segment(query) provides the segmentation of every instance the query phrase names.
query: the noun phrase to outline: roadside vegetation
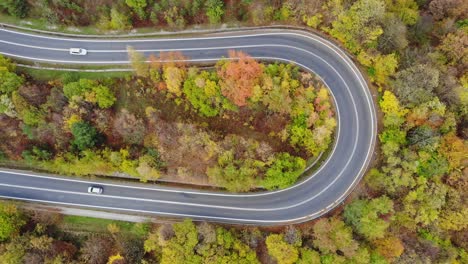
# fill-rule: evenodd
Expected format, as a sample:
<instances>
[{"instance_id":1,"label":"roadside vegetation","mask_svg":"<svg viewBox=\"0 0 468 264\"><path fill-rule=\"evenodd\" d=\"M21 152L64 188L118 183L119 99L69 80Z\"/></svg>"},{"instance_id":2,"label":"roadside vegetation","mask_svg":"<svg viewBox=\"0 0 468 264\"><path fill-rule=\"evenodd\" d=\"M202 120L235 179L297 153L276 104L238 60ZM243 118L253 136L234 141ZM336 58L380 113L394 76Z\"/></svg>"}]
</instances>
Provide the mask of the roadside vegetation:
<instances>
[{"instance_id":1,"label":"roadside vegetation","mask_svg":"<svg viewBox=\"0 0 468 264\"><path fill-rule=\"evenodd\" d=\"M354 199L341 210L337 210L330 216L296 228L302 234L298 237L295 232L273 233L257 241L259 246L266 245L268 254L258 250L258 246L244 242L257 251L257 258L263 263L388 263L468 263L468 217L467 200L468 172L466 168L468 157L467 149L468 59L468 2L460 0L410 0L396 1L374 0L340 1L254 1L223 1L222 22L239 19L254 24L269 24L273 21L307 26L321 31L340 42L357 60L365 70L378 91L377 103L381 111L381 125L379 134L380 150L376 164L353 194ZM132 8L127 13L134 26L140 26L136 11ZM144 12L149 16L154 5L145 2ZM184 24L203 23L190 20L184 15ZM240 232L253 237L256 231ZM177 7L162 10L166 12L182 9Z\"/></svg>"},{"instance_id":2,"label":"roadside vegetation","mask_svg":"<svg viewBox=\"0 0 468 264\"><path fill-rule=\"evenodd\" d=\"M270 190L287 187L295 183L305 168L308 159L315 158L330 146L336 124L328 91L317 78L293 65L259 63L243 53L232 51L230 56L239 60L222 60L212 69L202 69L179 63L160 63L180 59L182 54L172 53L150 56L152 63L146 64L141 54L128 50L136 75L122 78L97 78L88 74L69 73L44 81L37 80L26 74L17 74L14 63L1 57L0 103L1 137L0 149L5 159L34 168L69 175L109 175L134 177L144 182L161 178L166 181L201 184L223 187L230 191L240 192L262 187Z\"/></svg>"}]
</instances>

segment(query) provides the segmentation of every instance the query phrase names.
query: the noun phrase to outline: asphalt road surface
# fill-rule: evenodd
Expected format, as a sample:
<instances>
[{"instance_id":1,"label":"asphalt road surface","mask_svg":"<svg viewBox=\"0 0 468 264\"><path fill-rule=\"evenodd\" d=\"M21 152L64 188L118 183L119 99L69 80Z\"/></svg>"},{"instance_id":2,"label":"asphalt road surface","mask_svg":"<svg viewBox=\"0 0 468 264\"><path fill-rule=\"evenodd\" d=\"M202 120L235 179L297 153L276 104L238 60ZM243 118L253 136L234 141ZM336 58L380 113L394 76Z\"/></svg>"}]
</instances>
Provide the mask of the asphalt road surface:
<instances>
[{"instance_id":1,"label":"asphalt road surface","mask_svg":"<svg viewBox=\"0 0 468 264\"><path fill-rule=\"evenodd\" d=\"M46 63L95 65L128 63L127 46L131 46L147 55L161 51L179 50L193 62L211 62L227 56L228 50L241 50L259 59L293 62L304 69L318 74L330 89L337 108L338 125L335 144L329 156L319 169L305 175L304 180L287 189L277 191L245 194L238 194L181 189L142 184L124 185L103 181L98 184L104 187L104 195L87 194L87 187L97 183L73 178L63 178L18 171L0 170L0 197L90 208L173 217L189 217L194 219L243 224L272 225L303 222L317 217L329 211L342 202L363 176L372 157L376 135L376 116L372 98L364 79L358 69L342 50L328 41L311 33L289 30L250 31L220 34L205 34L197 38L145 39L101 39L69 38L30 34L0 29L0 53L15 58ZM86 48L89 55L83 56L69 55L69 48Z\"/></svg>"}]
</instances>

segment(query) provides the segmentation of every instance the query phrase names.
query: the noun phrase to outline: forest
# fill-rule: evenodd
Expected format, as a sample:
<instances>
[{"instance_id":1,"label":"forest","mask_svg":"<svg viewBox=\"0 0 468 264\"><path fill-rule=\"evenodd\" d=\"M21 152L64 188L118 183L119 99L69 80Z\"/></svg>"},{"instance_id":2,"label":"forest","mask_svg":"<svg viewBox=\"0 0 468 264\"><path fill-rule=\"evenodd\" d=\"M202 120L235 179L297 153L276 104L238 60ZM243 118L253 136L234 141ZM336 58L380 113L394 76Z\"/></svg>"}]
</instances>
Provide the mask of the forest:
<instances>
[{"instance_id":1,"label":"forest","mask_svg":"<svg viewBox=\"0 0 468 264\"><path fill-rule=\"evenodd\" d=\"M239 60L220 60L214 68L205 70L180 63L161 63L161 61L179 61L183 55L176 52L150 56L151 63L146 65L144 56L130 49L129 53L136 75L123 78L108 78L92 79L80 78L79 74L65 74L62 78L39 82L30 76L15 73L15 65L5 58L0 58L1 75L0 84L0 150L4 161L15 166L49 171L65 175L101 175L127 177L146 182L160 179L166 182L204 185L225 188L230 191L239 192L261 188L270 190L287 187L295 183L306 167L308 159L315 161L331 144L336 125L329 91L318 78L290 64L262 64L241 52L232 51L230 56Z\"/></svg>"},{"instance_id":2,"label":"forest","mask_svg":"<svg viewBox=\"0 0 468 264\"><path fill-rule=\"evenodd\" d=\"M376 163L342 208L337 209L326 216L306 224L282 229L257 231L249 228L230 230L237 242L229 242L232 248L227 250L223 231L214 231L218 234L209 247L205 245L204 235L180 235L200 233L201 224L195 227L188 221L172 225L169 242L159 241L153 244L153 259L163 262L223 263L221 259L225 256L251 258L254 253L257 260L262 263L468 263L468 215L467 198L468 175L467 128L468 80L468 2L461 0L370 0L344 1L340 0L318 1L295 0L277 1L220 1L121 1L116 6L104 5L100 11L83 4L87 1L46 1L44 5L32 5L27 1L10 0L3 3L4 11L12 15L36 17L54 13L54 17L44 17L52 22L78 26L94 24L107 29L122 29L143 26L165 26L180 28L199 23L225 23L237 21L246 25L268 25L274 23L304 26L336 40L354 56L378 93L377 103L380 112L379 151ZM1 254L12 254L18 239L31 234L13 219L14 235L4 239ZM164 236L161 228L148 233L147 238ZM73 15L62 16L57 10ZM73 8L61 3L75 3ZM123 260L130 256L120 252ZM91 18L88 14L100 14ZM95 263L106 263L107 259ZM180 231L185 228L193 231Z\"/></svg>"}]
</instances>

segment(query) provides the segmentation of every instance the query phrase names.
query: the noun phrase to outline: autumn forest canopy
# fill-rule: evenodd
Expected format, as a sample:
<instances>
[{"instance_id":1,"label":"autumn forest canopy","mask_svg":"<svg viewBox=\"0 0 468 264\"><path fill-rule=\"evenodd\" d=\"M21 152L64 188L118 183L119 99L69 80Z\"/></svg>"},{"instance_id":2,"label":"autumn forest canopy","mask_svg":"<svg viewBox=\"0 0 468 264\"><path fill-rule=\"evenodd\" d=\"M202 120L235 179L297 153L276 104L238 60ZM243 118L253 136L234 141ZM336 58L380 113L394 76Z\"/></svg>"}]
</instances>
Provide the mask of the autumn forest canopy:
<instances>
[{"instance_id":1,"label":"autumn forest canopy","mask_svg":"<svg viewBox=\"0 0 468 264\"><path fill-rule=\"evenodd\" d=\"M187 222L149 230L138 247L146 263L219 263L223 261L241 263L267 263L468 263L468 168L467 138L468 134L468 1L458 0L284 0L229 0L161 1L141 0L101 1L99 9L93 2L76 0L38 1L8 0L0 3L0 9L12 19L33 19L66 27L95 26L99 32L146 28L182 29L196 25L270 25L276 23L306 27L334 40L352 55L371 83L379 113L379 132L376 159L366 176L342 207L315 221L293 227L261 230L240 227L229 231ZM46 83L33 80L26 71L21 72L8 60L2 59L0 70L0 149L4 159L69 174L85 163L83 173L118 171L146 180L164 177L165 171L177 175L190 175L233 191L245 191L246 187L282 188L295 182L309 159L326 150L333 138L335 122L329 93L316 78L292 65L260 63L238 53L239 61L219 61L213 69L192 68L188 65L157 63L162 56L177 57L181 54L155 54L150 64L142 64L142 55L129 50L136 76L93 80L69 74ZM21 255L21 241L38 234L22 227L27 220L12 208L3 207L3 231L2 256ZM108 258L121 252L121 257L131 263L135 260L128 252L110 250L106 253ZM85 248L72 255L76 260L88 255L90 244L84 242ZM49 249L42 251L42 258L54 256ZM177 162L195 160L201 167ZM175 117L182 115L192 122L182 122ZM86 238L93 243L99 238ZM107 263L105 258L94 263Z\"/></svg>"},{"instance_id":2,"label":"autumn forest canopy","mask_svg":"<svg viewBox=\"0 0 468 264\"><path fill-rule=\"evenodd\" d=\"M332 140L336 123L328 91L318 78L292 65L259 63L242 52L230 51L230 57L239 59L219 61L211 71L185 65L181 53L165 53L149 56L150 63L144 63L148 58L130 48L129 55L135 72L134 77L87 79L74 74L67 74L46 83L37 81L26 75L17 73L15 65L2 57L1 105L0 112L2 135L1 152L5 159L15 164L70 175L106 175L134 177L143 181L158 180L215 186L238 192L261 188L271 189L284 188L295 183L304 170L308 160L313 160L327 150ZM175 61L166 64L160 61Z\"/></svg>"}]
</instances>

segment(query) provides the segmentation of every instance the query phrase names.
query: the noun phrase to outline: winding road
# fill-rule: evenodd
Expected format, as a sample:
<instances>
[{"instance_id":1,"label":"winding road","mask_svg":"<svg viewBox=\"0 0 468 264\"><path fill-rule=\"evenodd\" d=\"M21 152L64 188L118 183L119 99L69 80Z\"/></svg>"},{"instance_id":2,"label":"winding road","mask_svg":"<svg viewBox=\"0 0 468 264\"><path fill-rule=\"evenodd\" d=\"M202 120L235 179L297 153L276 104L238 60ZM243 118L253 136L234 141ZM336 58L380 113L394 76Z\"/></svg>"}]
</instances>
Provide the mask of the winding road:
<instances>
[{"instance_id":1,"label":"winding road","mask_svg":"<svg viewBox=\"0 0 468 264\"><path fill-rule=\"evenodd\" d=\"M0 197L12 199L49 203L67 206L71 205L94 209L101 209L173 217L189 217L193 219L242 224L274 225L303 222L317 217L329 211L342 202L357 184L364 174L373 155L376 136L376 116L371 94L362 75L349 57L340 48L319 36L303 31L282 29L254 31L242 31L218 34L204 34L196 38L106 39L57 37L20 32L0 28L0 53L18 59L53 64L128 64L127 45L147 55L161 51L180 51L193 62L212 62L227 56L227 51L233 49L243 51L258 59L292 62L306 70L318 74L330 89L337 108L338 125L335 144L329 156L318 169L305 176L303 181L289 188L277 191L245 194L236 194L183 189L140 184L122 185L116 182L96 182L67 177L58 177L4 169L0 169ZM92 184L104 185L104 195L87 194L87 187ZM68 55L71 47L88 49L88 56Z\"/></svg>"}]
</instances>

